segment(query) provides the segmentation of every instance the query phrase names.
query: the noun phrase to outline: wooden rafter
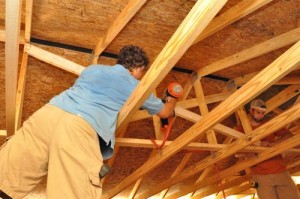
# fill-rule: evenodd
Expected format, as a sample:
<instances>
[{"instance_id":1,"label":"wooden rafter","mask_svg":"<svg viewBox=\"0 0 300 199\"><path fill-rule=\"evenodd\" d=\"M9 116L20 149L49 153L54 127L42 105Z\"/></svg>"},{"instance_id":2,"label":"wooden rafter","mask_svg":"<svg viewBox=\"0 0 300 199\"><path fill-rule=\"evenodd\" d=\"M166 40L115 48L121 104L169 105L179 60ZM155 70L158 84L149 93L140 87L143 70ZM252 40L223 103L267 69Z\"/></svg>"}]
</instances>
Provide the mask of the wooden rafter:
<instances>
[{"instance_id":1,"label":"wooden rafter","mask_svg":"<svg viewBox=\"0 0 300 199\"><path fill-rule=\"evenodd\" d=\"M175 140L171 145L165 148L162 152L163 156L155 156L138 169L130 176L123 181L128 180L126 179L133 180L137 174L137 176L143 174L147 171L149 171L157 166L171 156L177 152L183 147L198 137L215 124L223 119L229 115L238 107L245 104L279 79L284 76L295 67L296 67L300 60L298 55L300 52L300 42L298 42L262 71L256 76L247 83L224 101L218 106L189 129ZM167 179L170 184L159 185L156 187L152 187L151 190L146 191L138 198L144 198L168 187L176 181L169 182ZM213 163L217 160L225 158L219 155L212 161L211 159L205 161L206 163L201 164L201 168L205 168Z\"/></svg>"},{"instance_id":2,"label":"wooden rafter","mask_svg":"<svg viewBox=\"0 0 300 199\"><path fill-rule=\"evenodd\" d=\"M219 192L220 188L219 186L220 186L219 182L215 183L211 183L213 184L207 186L203 188L198 191L199 193L196 194L198 198L202 198L206 196L211 195L215 193ZM233 186L239 185L251 179L251 177L250 175L247 175L233 179L230 180L222 184L222 188L224 189L227 189Z\"/></svg>"},{"instance_id":3,"label":"wooden rafter","mask_svg":"<svg viewBox=\"0 0 300 199\"><path fill-rule=\"evenodd\" d=\"M151 140L147 139L127 138L116 138L116 146L121 147L145 148L151 148L151 149L155 148ZM192 150L211 151L217 151L227 146L227 144L213 144L198 142L192 142L182 149L187 150ZM268 148L267 147L253 146L249 146L241 150L244 152L259 152L264 151ZM155 139L157 140L153 140L159 145L162 144L162 140L159 139ZM300 152L300 149L291 149L288 151L293 152ZM172 142L173 141L166 141L165 146L169 146Z\"/></svg>"},{"instance_id":4,"label":"wooden rafter","mask_svg":"<svg viewBox=\"0 0 300 199\"><path fill-rule=\"evenodd\" d=\"M14 134L15 130L15 112L16 108L15 108L17 85L18 58L19 56L19 42L20 28L22 0L12 0L10 1L6 1L6 14L5 19L6 23L5 40L5 88L6 95L6 120L7 136Z\"/></svg>"},{"instance_id":5,"label":"wooden rafter","mask_svg":"<svg viewBox=\"0 0 300 199\"><path fill-rule=\"evenodd\" d=\"M275 96L266 102L267 109L266 113L268 113L272 111L276 108L283 104L292 98L297 95L299 95L300 91L300 85L291 85L280 92Z\"/></svg>"},{"instance_id":6,"label":"wooden rafter","mask_svg":"<svg viewBox=\"0 0 300 199\"><path fill-rule=\"evenodd\" d=\"M281 79L273 85L285 85L296 84L300 84L300 77L298 76L288 76L290 77L285 77ZM238 77L237 77L231 80L232 81L237 85L235 86L242 86L244 84L256 75L259 72L257 72L248 74Z\"/></svg>"},{"instance_id":7,"label":"wooden rafter","mask_svg":"<svg viewBox=\"0 0 300 199\"><path fill-rule=\"evenodd\" d=\"M208 65L198 70L198 72L200 76L204 76L215 72L226 68L243 62L259 56L280 48L294 43L300 40L300 28L297 28L293 30L275 37L266 41L260 43L252 47L237 53L221 60Z\"/></svg>"},{"instance_id":8,"label":"wooden rafter","mask_svg":"<svg viewBox=\"0 0 300 199\"><path fill-rule=\"evenodd\" d=\"M26 0L26 11L25 16L26 14L25 19L25 32L24 34L25 40L27 43L30 42L31 34L32 17L33 1L34 0Z\"/></svg>"},{"instance_id":9,"label":"wooden rafter","mask_svg":"<svg viewBox=\"0 0 300 199\"><path fill-rule=\"evenodd\" d=\"M244 137L234 142L218 152L217 153L215 159L222 159L223 154L227 157L228 153L234 154L237 150L231 151L231 149L238 148L242 145L248 145L255 142L268 135L287 124L296 119L300 117L296 115L300 110L300 104L297 105L278 116L270 121L264 125L256 129ZM298 134L291 138L267 150L260 153L257 158L249 159L241 162L222 171L218 173L219 178L223 179L224 178L230 176L239 171L243 170L252 166L262 161L270 158L298 145L300 140L300 135ZM171 198L181 196L191 192L215 182L219 179L216 175L211 176L204 181L197 184L192 185L184 187L181 187L182 191L172 194ZM211 164L211 162L204 163L209 160L213 158L209 157L200 162L202 163L185 170L185 174L186 173L192 174L205 164ZM286 119L290 113L293 118ZM171 179L167 181L177 180L175 179ZM282 122L279 126L278 122ZM217 161L215 160L211 160L212 162ZM222 151L225 153L218 153ZM248 142L250 144L244 144ZM192 169L194 170L192 173Z\"/></svg>"},{"instance_id":10,"label":"wooden rafter","mask_svg":"<svg viewBox=\"0 0 300 199\"><path fill-rule=\"evenodd\" d=\"M27 73L28 55L27 53L23 51L22 60L20 69L18 82L17 86L16 103L16 114L15 119L16 117L15 126L15 130L19 129L21 125L22 112L23 106L23 100L25 91L26 75ZM25 40L26 42L30 42L31 32L32 12L33 4L33 0L28 0L26 1L25 26Z\"/></svg>"},{"instance_id":11,"label":"wooden rafter","mask_svg":"<svg viewBox=\"0 0 300 199\"><path fill-rule=\"evenodd\" d=\"M161 129L161 122L159 117L155 115L154 115L152 119L153 121L154 128L155 134L156 139L161 141L162 143L163 137L163 135ZM143 177L139 179L135 182L135 183L133 188L128 198L129 199L133 199L135 196L142 182L143 178ZM151 158L157 151L155 148L150 155L149 158ZM158 144L158 146L159 146L163 143Z\"/></svg>"},{"instance_id":12,"label":"wooden rafter","mask_svg":"<svg viewBox=\"0 0 300 199\"><path fill-rule=\"evenodd\" d=\"M258 9L267 4L271 2L273 0L253 0L251 1L247 0L243 0L243 1L234 6L222 14L212 20L212 21L199 36L194 42L193 44L195 44L213 34L217 32L227 26L237 21L242 18Z\"/></svg>"},{"instance_id":13,"label":"wooden rafter","mask_svg":"<svg viewBox=\"0 0 300 199\"><path fill-rule=\"evenodd\" d=\"M125 26L129 21L144 4L147 0L130 0L128 3L109 28L106 34L101 38L100 39L96 46L94 50L94 54L93 63L96 64L99 56L117 35Z\"/></svg>"},{"instance_id":14,"label":"wooden rafter","mask_svg":"<svg viewBox=\"0 0 300 199\"><path fill-rule=\"evenodd\" d=\"M25 90L26 78L27 70L28 54L25 52L23 52L21 65L20 69L18 82L17 86L16 103L16 114L15 119L16 117L15 126L15 130L18 130L21 126L22 113L23 105L23 101Z\"/></svg>"},{"instance_id":15,"label":"wooden rafter","mask_svg":"<svg viewBox=\"0 0 300 199\"><path fill-rule=\"evenodd\" d=\"M54 54L50 52L35 46L36 45L30 44L25 44L24 50L30 55L34 57L47 63L65 70L74 74L78 75L83 71L85 67L78 64L62 57Z\"/></svg>"},{"instance_id":16,"label":"wooden rafter","mask_svg":"<svg viewBox=\"0 0 300 199\"><path fill-rule=\"evenodd\" d=\"M0 42L5 42L6 38L6 33L4 29L6 29L2 26L0 26ZM25 42L24 34L25 34L23 30L20 30L19 40L19 44L24 44Z\"/></svg>"},{"instance_id":17,"label":"wooden rafter","mask_svg":"<svg viewBox=\"0 0 300 199\"><path fill-rule=\"evenodd\" d=\"M163 49L154 62L133 93L129 98L123 107L119 115L118 120L118 125L117 129L120 133L121 128L126 129L127 124L131 118L129 116L137 110L153 90L157 86L192 43L196 38L212 19L223 6L226 2L225 0L211 1L200 0L202 1L197 1L195 5ZM109 198L113 196L142 176L146 172L144 172L137 175L133 178L129 177L126 181L117 185L114 189L110 190L108 194L103 197L105 198Z\"/></svg>"},{"instance_id":18,"label":"wooden rafter","mask_svg":"<svg viewBox=\"0 0 300 199\"><path fill-rule=\"evenodd\" d=\"M215 103L216 102L220 102L224 100L232 94L232 92L222 92L222 93L205 96L205 100L207 104ZM182 100L177 103L177 107L178 106L185 109L192 108L198 106L196 97L191 99L183 100ZM150 116L146 110L137 110L133 116L132 115L131 121L135 121L144 119L152 117L151 114Z\"/></svg>"}]
</instances>

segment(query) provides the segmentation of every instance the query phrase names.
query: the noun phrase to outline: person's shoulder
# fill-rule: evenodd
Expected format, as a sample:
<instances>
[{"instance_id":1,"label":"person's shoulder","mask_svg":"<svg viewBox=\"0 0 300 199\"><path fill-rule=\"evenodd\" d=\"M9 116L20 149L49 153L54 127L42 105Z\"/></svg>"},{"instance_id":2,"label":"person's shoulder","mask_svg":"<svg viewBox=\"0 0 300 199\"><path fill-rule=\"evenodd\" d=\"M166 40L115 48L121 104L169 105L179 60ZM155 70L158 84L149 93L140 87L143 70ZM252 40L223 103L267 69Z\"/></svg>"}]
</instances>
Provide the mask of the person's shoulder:
<instances>
[{"instance_id":1,"label":"person's shoulder","mask_svg":"<svg viewBox=\"0 0 300 199\"><path fill-rule=\"evenodd\" d=\"M100 69L104 67L108 67L108 65L98 64L94 64L90 65L85 68L86 70L95 69Z\"/></svg>"}]
</instances>

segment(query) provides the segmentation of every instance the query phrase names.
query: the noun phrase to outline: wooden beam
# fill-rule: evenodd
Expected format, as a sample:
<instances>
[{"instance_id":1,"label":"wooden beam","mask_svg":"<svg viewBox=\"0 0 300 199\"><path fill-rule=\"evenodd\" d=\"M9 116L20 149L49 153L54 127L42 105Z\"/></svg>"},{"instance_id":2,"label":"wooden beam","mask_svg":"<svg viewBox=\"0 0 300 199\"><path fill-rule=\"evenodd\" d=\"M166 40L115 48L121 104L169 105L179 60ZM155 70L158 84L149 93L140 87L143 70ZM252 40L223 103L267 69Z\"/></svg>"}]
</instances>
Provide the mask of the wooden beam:
<instances>
[{"instance_id":1,"label":"wooden beam","mask_svg":"<svg viewBox=\"0 0 300 199\"><path fill-rule=\"evenodd\" d=\"M272 111L281 105L300 93L300 85L291 85L283 90L266 102L267 109L266 113L268 113Z\"/></svg>"},{"instance_id":2,"label":"wooden beam","mask_svg":"<svg viewBox=\"0 0 300 199\"><path fill-rule=\"evenodd\" d=\"M125 104L119 114L117 128L117 136L123 127L124 130L130 120L129 116L133 114L142 104L150 94L152 92L180 58L191 45L196 38L203 30L212 19L228 0L217 0L213 1L209 0L198 0L187 16L163 49L154 62L139 84ZM121 183L110 190L103 198L110 198L117 194L124 188L128 186L136 180L140 178L145 172L133 176L128 178ZM145 171L147 172L151 170Z\"/></svg>"},{"instance_id":3,"label":"wooden beam","mask_svg":"<svg viewBox=\"0 0 300 199\"><path fill-rule=\"evenodd\" d=\"M217 182L200 189L197 194L194 194L199 198L203 198L209 195L211 195L215 193L220 192L220 186L219 182ZM227 189L234 186L240 185L245 182L251 180L252 176L250 175L246 175L241 177L237 177L234 179L230 179L232 180L227 181L224 183L222 183L222 187L223 189Z\"/></svg>"},{"instance_id":4,"label":"wooden beam","mask_svg":"<svg viewBox=\"0 0 300 199\"><path fill-rule=\"evenodd\" d=\"M191 90L193 86L194 81L198 79L198 74L196 73L192 73L189 78L188 80L184 86L183 94L180 98L179 101L186 100L186 99ZM177 175L184 169L186 165L189 161L192 155L192 153L188 153L184 155L184 156L176 168L171 175L171 177L173 177ZM169 190L168 188L160 192L158 199L163 199ZM172 121L174 122L177 117L174 117L176 118ZM201 139L202 138L198 139L201 140Z\"/></svg>"},{"instance_id":5,"label":"wooden beam","mask_svg":"<svg viewBox=\"0 0 300 199\"><path fill-rule=\"evenodd\" d=\"M30 42L31 33L32 17L33 1L34 0L26 0L26 6L25 10L26 8L25 19L25 40L27 43Z\"/></svg>"},{"instance_id":6,"label":"wooden beam","mask_svg":"<svg viewBox=\"0 0 300 199\"><path fill-rule=\"evenodd\" d=\"M7 134L6 130L0 130L0 136L2 136L6 137L7 135Z\"/></svg>"},{"instance_id":7,"label":"wooden beam","mask_svg":"<svg viewBox=\"0 0 300 199\"><path fill-rule=\"evenodd\" d=\"M286 76L288 77L284 77L274 84L275 85L283 85L296 84L300 84L300 77L298 76ZM232 79L232 80L236 85L237 86L242 86L244 84L256 75L259 72L256 72L248 74Z\"/></svg>"},{"instance_id":8,"label":"wooden beam","mask_svg":"<svg viewBox=\"0 0 300 199\"><path fill-rule=\"evenodd\" d=\"M130 115L132 115L138 109L151 93L163 79L168 73L175 64L190 46L198 34L202 31L221 8L227 0L210 1L206 0L199 0L194 6L190 12L176 31L169 41L155 60L137 87L124 105L122 109L119 114L117 126L117 135L119 135L121 131L125 129L130 119Z\"/></svg>"},{"instance_id":9,"label":"wooden beam","mask_svg":"<svg viewBox=\"0 0 300 199\"><path fill-rule=\"evenodd\" d=\"M123 10L122 11L111 25L105 35L99 41L96 46L94 50L94 54L93 63L96 64L99 56L104 50L124 27L129 21L137 12L144 4L147 0L130 0Z\"/></svg>"},{"instance_id":10,"label":"wooden beam","mask_svg":"<svg viewBox=\"0 0 300 199\"><path fill-rule=\"evenodd\" d=\"M209 111L208 110L207 104L205 100L204 92L201 83L201 78L198 79L200 80L195 81L193 85L194 85L194 88L196 95L200 111L200 113L204 116L208 115ZM215 133L216 132L211 129L206 132L206 134L208 143L213 144L217 144L217 139ZM201 181L207 177L212 170L214 168L210 167L207 167L209 168L205 168L205 169L200 175L196 181L196 182ZM195 193L191 193L192 196Z\"/></svg>"},{"instance_id":11,"label":"wooden beam","mask_svg":"<svg viewBox=\"0 0 300 199\"><path fill-rule=\"evenodd\" d=\"M22 61L20 69L19 78L17 87L16 102L16 113L15 130L18 130L21 126L22 115L23 103L23 99L24 97L26 80L27 70L28 54L25 52L23 52Z\"/></svg>"},{"instance_id":12,"label":"wooden beam","mask_svg":"<svg viewBox=\"0 0 300 199\"><path fill-rule=\"evenodd\" d=\"M5 28L2 26L0 26L0 42L5 42L6 37L5 34L6 36ZM25 43L24 32L23 30L20 30L20 35L18 39L19 39L19 44L23 44Z\"/></svg>"},{"instance_id":13,"label":"wooden beam","mask_svg":"<svg viewBox=\"0 0 300 199\"><path fill-rule=\"evenodd\" d=\"M252 186L250 182L245 182L247 183L239 184L235 185L234 187L230 187L230 189L225 191L225 193L226 197L237 194L242 193L242 192L247 190L251 188L252 188ZM222 199L223 197L221 193L220 192L216 198L217 199Z\"/></svg>"},{"instance_id":14,"label":"wooden beam","mask_svg":"<svg viewBox=\"0 0 300 199\"><path fill-rule=\"evenodd\" d=\"M283 152L290 148L292 148L298 145L299 145L300 138L300 134L297 134L281 143L262 152L255 158L251 158L234 165L226 169L219 172L219 174L215 174L209 177L204 181L194 185L186 186L181 187L181 191L180 191L169 196L171 198L177 198L181 196L213 183L217 182L219 178L223 179L236 173L240 171L250 167L258 163L270 158ZM271 125L276 123L278 121L274 120L272 121L274 122L270 122L269 125L265 125L265 127L268 126L269 130L266 131L268 131L272 128ZM285 113L285 116L276 118L279 119L286 124L284 117L288 117L288 114ZM265 130L266 130L261 128L260 133ZM245 140L247 139L248 136L244 137L246 138L242 138ZM253 133L256 131L258 136L258 132L256 129ZM197 195L195 195L195 198L197 198ZM250 136L252 137L250 138L256 138L254 137ZM236 144L240 144L235 142L234 142ZM294 111L298 111L296 110L294 109ZM187 172L185 169L185 173Z\"/></svg>"},{"instance_id":15,"label":"wooden beam","mask_svg":"<svg viewBox=\"0 0 300 199\"><path fill-rule=\"evenodd\" d=\"M191 121L195 123L201 120L203 117L195 113L188 110L184 109L177 105L175 109L176 115L189 121ZM233 129L221 124L217 124L211 128L214 129L214 130L226 136L232 137L235 138L240 138L244 136L244 134L234 129Z\"/></svg>"},{"instance_id":16,"label":"wooden beam","mask_svg":"<svg viewBox=\"0 0 300 199\"><path fill-rule=\"evenodd\" d=\"M15 109L16 111L15 104L16 100L17 80L18 63L19 53L19 41L20 29L22 0L11 0L6 2L6 6L5 21L6 25L5 40L5 81L6 115L6 120L7 136L13 135L15 131Z\"/></svg>"},{"instance_id":17,"label":"wooden beam","mask_svg":"<svg viewBox=\"0 0 300 199\"><path fill-rule=\"evenodd\" d=\"M205 95L205 100L207 104L209 104L222 101L224 100L232 94L232 92L221 92L223 93L214 94L206 96ZM198 106L196 97L192 99L184 100L178 102L177 105L178 106L179 106L186 109L191 108ZM135 121L145 119L152 117L151 114L150 116L146 110L137 110L133 116L132 115L131 121Z\"/></svg>"},{"instance_id":18,"label":"wooden beam","mask_svg":"<svg viewBox=\"0 0 300 199\"><path fill-rule=\"evenodd\" d=\"M138 176L145 174L155 168L177 152L183 147L200 136L206 131L229 115L240 106L245 104L261 93L267 88L294 68L300 61L299 52L300 54L300 41L293 46L246 84L229 97L213 110L180 136L170 145L162 150L162 155L155 156L149 161L148 161L122 182L121 183L133 180ZM169 184L165 184L167 187L163 186L152 188L139 196L139 198L145 198L170 186L170 184L177 182L173 181ZM210 159L201 165L201 169L203 169L219 160L222 156L218 157L218 152L213 160ZM180 175L180 177L184 177L188 174ZM244 139L243 138L237 139L239 140ZM292 109L297 106L295 105ZM242 147L238 145L237 147ZM228 150L225 154L229 152Z\"/></svg>"},{"instance_id":19,"label":"wooden beam","mask_svg":"<svg viewBox=\"0 0 300 199\"><path fill-rule=\"evenodd\" d=\"M201 79L198 79L200 80L194 82L193 86L195 91L198 104L201 115L205 116L208 115L209 111L208 110L207 104L205 100L204 92L202 86L200 82ZM217 139L214 131L212 129L206 132L208 143L215 144L217 144Z\"/></svg>"},{"instance_id":20,"label":"wooden beam","mask_svg":"<svg viewBox=\"0 0 300 199\"><path fill-rule=\"evenodd\" d=\"M156 140L157 139L161 141L162 141L164 138L161 129L161 122L159 117L155 115L154 115L152 119L153 121L154 128ZM133 188L128 198L129 199L133 199L135 196L142 182L143 178L143 177L139 179L135 182L135 183ZM155 148L150 155L149 159L150 158L156 153L157 153L157 151ZM161 142L161 143L157 145L159 146L163 143ZM156 96L156 91L155 94Z\"/></svg>"},{"instance_id":21,"label":"wooden beam","mask_svg":"<svg viewBox=\"0 0 300 199\"><path fill-rule=\"evenodd\" d=\"M193 44L195 44L213 34L244 17L272 1L273 0L250 0L252 1L246 0L242 1L218 16L213 19L212 21L198 37L194 42Z\"/></svg>"},{"instance_id":22,"label":"wooden beam","mask_svg":"<svg viewBox=\"0 0 300 199\"><path fill-rule=\"evenodd\" d=\"M57 67L77 75L81 75L80 74L85 68L85 67L78 64L62 57L54 54L50 52L35 46L31 44L26 43L24 49L28 54L40 60Z\"/></svg>"},{"instance_id":23,"label":"wooden beam","mask_svg":"<svg viewBox=\"0 0 300 199\"><path fill-rule=\"evenodd\" d=\"M200 76L204 76L215 72L226 68L240 63L251 59L267 53L280 48L294 43L300 40L300 28L297 28L293 30L275 37L271 39L258 44L252 47L235 54L221 60L208 65L198 70L198 72Z\"/></svg>"}]
</instances>

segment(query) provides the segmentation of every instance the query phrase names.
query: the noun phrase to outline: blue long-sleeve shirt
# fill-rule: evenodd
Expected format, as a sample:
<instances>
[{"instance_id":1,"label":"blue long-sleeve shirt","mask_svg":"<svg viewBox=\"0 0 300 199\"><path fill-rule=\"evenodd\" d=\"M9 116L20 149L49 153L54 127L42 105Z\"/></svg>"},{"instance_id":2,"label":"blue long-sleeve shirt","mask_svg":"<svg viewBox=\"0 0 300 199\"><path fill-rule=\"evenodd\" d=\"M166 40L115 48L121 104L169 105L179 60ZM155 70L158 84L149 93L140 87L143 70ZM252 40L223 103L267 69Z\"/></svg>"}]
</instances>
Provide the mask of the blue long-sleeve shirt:
<instances>
[{"instance_id":1,"label":"blue long-sleeve shirt","mask_svg":"<svg viewBox=\"0 0 300 199\"><path fill-rule=\"evenodd\" d=\"M115 133L118 113L133 91L139 82L132 76L129 73L122 65L116 65L112 66L98 65L92 65L86 68L81 74L72 87L53 98L49 103L66 111L80 116L86 120L94 129L107 145L105 147L101 146L102 150L101 151L104 159L107 159L112 156L115 142ZM142 106L142 108L147 110L151 115L156 114L162 110L163 104L160 99L151 94Z\"/></svg>"}]
</instances>

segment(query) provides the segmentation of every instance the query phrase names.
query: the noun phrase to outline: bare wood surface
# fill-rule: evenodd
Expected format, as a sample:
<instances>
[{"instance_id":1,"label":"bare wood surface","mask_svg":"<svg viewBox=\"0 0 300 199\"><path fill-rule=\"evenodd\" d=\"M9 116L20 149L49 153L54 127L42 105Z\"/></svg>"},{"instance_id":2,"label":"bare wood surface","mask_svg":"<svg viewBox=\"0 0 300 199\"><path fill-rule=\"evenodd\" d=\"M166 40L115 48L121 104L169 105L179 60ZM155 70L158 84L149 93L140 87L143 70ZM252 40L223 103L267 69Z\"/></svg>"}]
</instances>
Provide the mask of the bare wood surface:
<instances>
[{"instance_id":1,"label":"bare wood surface","mask_svg":"<svg viewBox=\"0 0 300 199\"><path fill-rule=\"evenodd\" d=\"M7 136L13 135L15 131L15 112L16 110L15 105L16 99L17 81L19 50L20 20L21 22L21 10L22 0L11 0L6 2L6 18L5 47L5 83L6 115L6 122Z\"/></svg>"},{"instance_id":2,"label":"bare wood surface","mask_svg":"<svg viewBox=\"0 0 300 199\"><path fill-rule=\"evenodd\" d=\"M218 106L210 112L207 116L203 117L203 118L175 140L170 146L165 148L162 152L163 155L159 157L155 156L138 169L130 176L128 178L132 177L133 179L134 174L139 176L138 171L142 174L147 170L150 170L161 162L162 162L169 157L174 154L183 147L190 142L196 139L204 132L233 112L235 108L240 106L244 104L264 90L286 74L290 71L295 67L296 67L300 60L299 56L300 48L300 42L298 42L262 71ZM162 184L145 192L141 194L138 198L143 198L147 197L164 189L177 182L172 178L172 180L167 180L163 187ZM221 155L216 154L216 158L212 162L211 158L201 165L203 169L210 165L220 158L222 159ZM186 172L184 175L180 175L180 177L188 176ZM229 151L225 152L228 153Z\"/></svg>"},{"instance_id":3,"label":"bare wood surface","mask_svg":"<svg viewBox=\"0 0 300 199\"><path fill-rule=\"evenodd\" d=\"M111 42L124 27L129 21L144 4L147 0L130 0L123 10L122 11L111 25L106 33L99 41L96 46L94 50L94 56L93 63L96 64L99 56L104 50Z\"/></svg>"},{"instance_id":4,"label":"bare wood surface","mask_svg":"<svg viewBox=\"0 0 300 199\"><path fill-rule=\"evenodd\" d=\"M40 60L57 67L65 70L74 74L79 75L83 71L85 67L78 64L62 57L54 54L50 52L35 46L31 44L25 44L25 46L24 50L30 55Z\"/></svg>"},{"instance_id":5,"label":"bare wood surface","mask_svg":"<svg viewBox=\"0 0 300 199\"><path fill-rule=\"evenodd\" d=\"M195 44L213 34L227 26L235 22L265 5L272 1L273 0L251 0L253 1L246 0L241 1L241 2L234 6L224 13L213 19L211 23L205 29L194 42L193 44Z\"/></svg>"},{"instance_id":6,"label":"bare wood surface","mask_svg":"<svg viewBox=\"0 0 300 199\"><path fill-rule=\"evenodd\" d=\"M3 26L0 26L0 42L5 42L6 34L6 33ZM25 34L23 30L20 30L19 43L20 44L24 44L25 42L24 34Z\"/></svg>"},{"instance_id":7,"label":"bare wood surface","mask_svg":"<svg viewBox=\"0 0 300 199\"><path fill-rule=\"evenodd\" d=\"M16 117L15 126L15 130L18 130L21 126L22 114L23 106L23 102L25 90L26 80L27 70L28 54L25 52L23 52L22 61L20 69L19 77L18 81L16 99L16 114L15 119Z\"/></svg>"},{"instance_id":8,"label":"bare wood surface","mask_svg":"<svg viewBox=\"0 0 300 199\"><path fill-rule=\"evenodd\" d=\"M133 93L129 98L123 107L119 115L117 128L120 129L125 128L130 119L129 115L132 115L142 104L149 95L157 86L175 64L196 38L212 19L223 6L226 2L226 0L210 1L206 1L202 0L196 2L196 3L190 12L179 27L153 63L150 69L143 78ZM128 186L143 175L145 172L133 175L138 172L135 172L118 185L108 192L104 198L110 198L121 191L124 188ZM130 176L134 175L134 177Z\"/></svg>"},{"instance_id":9,"label":"bare wood surface","mask_svg":"<svg viewBox=\"0 0 300 199\"><path fill-rule=\"evenodd\" d=\"M294 43L300 40L300 28L298 28L268 40L260 43L252 47L235 54L221 60L208 65L198 70L198 72L200 76L204 76L212 73L240 63L251 59L272 51L277 49Z\"/></svg>"},{"instance_id":10,"label":"bare wood surface","mask_svg":"<svg viewBox=\"0 0 300 199\"><path fill-rule=\"evenodd\" d=\"M276 108L278 107L292 98L300 93L300 85L291 85L283 90L279 93L270 99L266 102L267 109L266 113L268 113L272 111Z\"/></svg>"},{"instance_id":11,"label":"bare wood surface","mask_svg":"<svg viewBox=\"0 0 300 199\"><path fill-rule=\"evenodd\" d=\"M33 0L26 0L25 2L26 6L25 21L25 36L24 34L25 40L26 42L30 42L31 33L32 17Z\"/></svg>"},{"instance_id":12,"label":"bare wood surface","mask_svg":"<svg viewBox=\"0 0 300 199\"><path fill-rule=\"evenodd\" d=\"M256 129L251 133L233 143L229 145L223 149L217 152L218 153L215 158L209 157L200 162L202 162L202 166L199 164L197 166L193 166L185 170L185 174L194 170L198 170L199 167L201 167L205 164L210 164L211 162L204 163L207 161L211 161L216 162L212 159L219 159L221 154L219 152L223 151L227 156L230 150L237 147L238 148L248 142L250 144L245 144L248 145L259 140L264 137L272 133L278 129L289 123L299 116L295 115L299 112L296 107L291 110L286 112L270 121L264 125ZM252 166L260 162L283 152L290 148L292 148L298 145L300 137L299 135L296 135L291 138L271 148L260 153L257 158L249 159L241 162L218 173L219 178L224 178L244 169ZM190 186L181 187L181 191L177 193L170 195L170 198L175 197L175 198L184 195L193 191L197 190L202 187L210 184L216 182L218 178L215 173L215 175L211 176L204 181ZM288 121L285 120L291 112L293 119ZM282 122L282 124L278 125L278 122ZM174 180L173 178L169 180ZM300 104L297 105L300 107ZM225 148L227 151L226 153Z\"/></svg>"}]
</instances>

